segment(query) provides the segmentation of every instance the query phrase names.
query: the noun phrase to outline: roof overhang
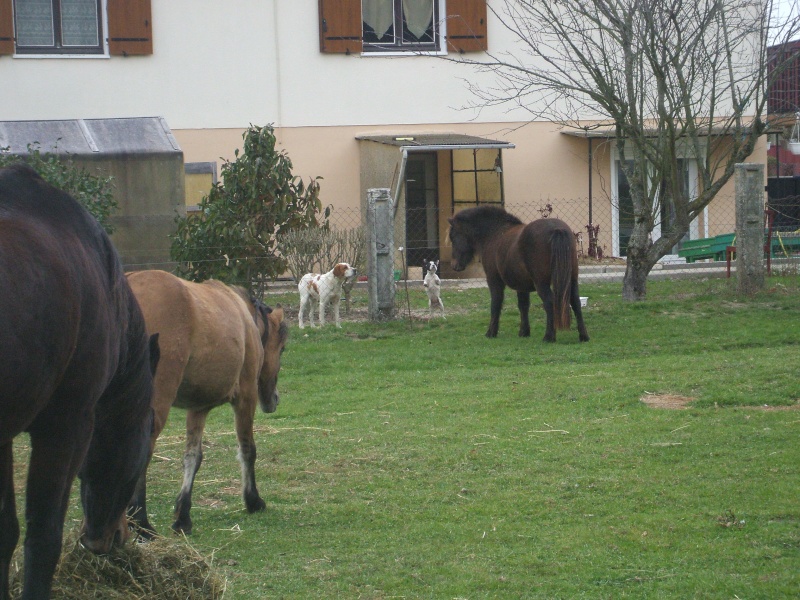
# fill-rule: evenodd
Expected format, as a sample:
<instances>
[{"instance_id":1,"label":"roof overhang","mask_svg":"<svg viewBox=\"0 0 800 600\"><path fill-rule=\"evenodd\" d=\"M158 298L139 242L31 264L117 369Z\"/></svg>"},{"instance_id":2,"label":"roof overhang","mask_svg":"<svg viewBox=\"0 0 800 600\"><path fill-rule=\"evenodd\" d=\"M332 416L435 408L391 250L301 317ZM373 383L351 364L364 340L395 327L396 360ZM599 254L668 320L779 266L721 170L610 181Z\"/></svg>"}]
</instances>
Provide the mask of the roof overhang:
<instances>
[{"instance_id":1,"label":"roof overhang","mask_svg":"<svg viewBox=\"0 0 800 600\"><path fill-rule=\"evenodd\" d=\"M430 134L379 135L371 135L355 136L358 141L369 141L397 147L404 151L428 151L474 149L512 149L516 146L511 143L474 136L450 133Z\"/></svg>"},{"instance_id":2,"label":"roof overhang","mask_svg":"<svg viewBox=\"0 0 800 600\"><path fill-rule=\"evenodd\" d=\"M613 139L617 137L615 128L612 126L600 126L595 128L579 129L570 129L562 131L561 134L573 137L588 139ZM705 128L699 133L699 137L734 135L733 127L717 126L710 129ZM648 137L657 137L661 132L656 129L647 129L644 134ZM766 126L764 134L777 132ZM750 131L749 126L742 129L746 132Z\"/></svg>"}]
</instances>

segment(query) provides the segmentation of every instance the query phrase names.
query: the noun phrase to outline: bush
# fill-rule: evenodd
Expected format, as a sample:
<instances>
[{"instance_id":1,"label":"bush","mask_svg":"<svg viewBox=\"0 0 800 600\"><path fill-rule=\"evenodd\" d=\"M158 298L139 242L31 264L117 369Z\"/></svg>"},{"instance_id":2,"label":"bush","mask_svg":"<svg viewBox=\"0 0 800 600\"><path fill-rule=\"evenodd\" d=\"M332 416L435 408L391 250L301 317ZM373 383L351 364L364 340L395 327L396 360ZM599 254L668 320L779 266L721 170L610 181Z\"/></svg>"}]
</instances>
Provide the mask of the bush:
<instances>
[{"instance_id":1,"label":"bush","mask_svg":"<svg viewBox=\"0 0 800 600\"><path fill-rule=\"evenodd\" d=\"M8 148L0 149L0 167L6 167L19 162L25 162L35 170L49 183L71 195L93 215L108 234L113 233L114 228L109 219L118 206L113 196L113 178L93 175L84 168L75 165L71 158L62 158L50 153L41 153L37 143L28 145L28 155L24 156L8 154Z\"/></svg>"},{"instance_id":2,"label":"bush","mask_svg":"<svg viewBox=\"0 0 800 600\"><path fill-rule=\"evenodd\" d=\"M171 257L179 263L177 271L180 276L196 281L214 278L243 286L262 293L267 283L287 270L287 260L277 249L277 236L290 231L326 226L329 208L322 214L318 178L312 178L307 186L299 178L292 175L292 163L285 151L277 151L273 126L252 126L243 134L244 144L241 157L237 148L234 162L224 162L221 170L223 182L215 184L199 206L199 214L177 219L177 232L172 236Z\"/></svg>"},{"instance_id":3,"label":"bush","mask_svg":"<svg viewBox=\"0 0 800 600\"><path fill-rule=\"evenodd\" d=\"M364 226L346 230L332 230L326 227L321 227L290 231L278 237L278 247L281 253L287 260L287 268L297 282L305 274L310 272L323 273L328 271L338 262L347 262L361 273L366 271L366 236Z\"/></svg>"}]
</instances>

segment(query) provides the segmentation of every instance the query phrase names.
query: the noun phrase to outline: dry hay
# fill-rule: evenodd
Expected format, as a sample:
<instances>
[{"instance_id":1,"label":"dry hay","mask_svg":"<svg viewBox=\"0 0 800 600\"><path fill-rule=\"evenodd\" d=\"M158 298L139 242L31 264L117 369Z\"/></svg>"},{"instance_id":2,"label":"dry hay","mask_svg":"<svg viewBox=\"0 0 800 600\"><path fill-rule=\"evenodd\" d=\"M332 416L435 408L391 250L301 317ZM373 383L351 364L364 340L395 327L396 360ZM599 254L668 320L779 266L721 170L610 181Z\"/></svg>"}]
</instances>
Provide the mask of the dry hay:
<instances>
[{"instance_id":1,"label":"dry hay","mask_svg":"<svg viewBox=\"0 0 800 600\"><path fill-rule=\"evenodd\" d=\"M677 395L667 394L655 394L647 393L639 399L640 401L652 408L678 410L685 410L691 402L695 401L695 398Z\"/></svg>"},{"instance_id":2,"label":"dry hay","mask_svg":"<svg viewBox=\"0 0 800 600\"><path fill-rule=\"evenodd\" d=\"M106 555L99 556L83 548L77 539L77 534L71 534L65 539L64 548L53 582L52 597L68 600L215 600L223 598L226 586L225 578L209 561L188 544L186 539L158 538L146 543L130 542ZM22 553L20 547L15 554L11 567L11 585L12 599L21 596L22 577Z\"/></svg>"}]
</instances>

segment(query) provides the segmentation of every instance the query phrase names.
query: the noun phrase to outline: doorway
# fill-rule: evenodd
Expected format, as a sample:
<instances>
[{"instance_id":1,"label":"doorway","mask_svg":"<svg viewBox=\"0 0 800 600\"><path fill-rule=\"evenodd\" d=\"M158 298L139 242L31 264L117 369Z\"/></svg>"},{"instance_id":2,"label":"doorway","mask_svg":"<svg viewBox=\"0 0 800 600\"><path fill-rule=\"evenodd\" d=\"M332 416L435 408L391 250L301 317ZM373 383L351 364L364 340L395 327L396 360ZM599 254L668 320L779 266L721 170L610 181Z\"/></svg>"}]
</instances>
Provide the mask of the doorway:
<instances>
[{"instance_id":1,"label":"doorway","mask_svg":"<svg viewBox=\"0 0 800 600\"><path fill-rule=\"evenodd\" d=\"M405 172L405 196L406 204L405 225L406 253L409 266L422 266L424 261L439 260L440 255L439 242L439 224L437 183L438 179L437 156L436 152L409 152Z\"/></svg>"}]
</instances>

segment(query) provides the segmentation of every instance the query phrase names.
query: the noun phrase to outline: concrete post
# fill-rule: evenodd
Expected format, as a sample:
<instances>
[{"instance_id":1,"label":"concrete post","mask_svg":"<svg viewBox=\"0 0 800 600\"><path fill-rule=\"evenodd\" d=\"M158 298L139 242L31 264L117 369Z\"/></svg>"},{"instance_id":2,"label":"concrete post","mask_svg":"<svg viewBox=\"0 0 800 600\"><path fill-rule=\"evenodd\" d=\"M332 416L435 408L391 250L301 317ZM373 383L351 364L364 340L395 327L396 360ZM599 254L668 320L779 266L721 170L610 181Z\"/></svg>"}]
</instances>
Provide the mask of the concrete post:
<instances>
[{"instance_id":1,"label":"concrete post","mask_svg":"<svg viewBox=\"0 0 800 600\"><path fill-rule=\"evenodd\" d=\"M748 163L740 163L735 166L736 239L736 267L738 291L745 294L751 294L763 288L765 279L764 254L764 164Z\"/></svg>"},{"instance_id":2,"label":"concrete post","mask_svg":"<svg viewBox=\"0 0 800 600\"><path fill-rule=\"evenodd\" d=\"M367 256L369 301L369 317L372 321L391 319L394 315L395 286L394 277L394 244L393 201L388 188L368 189L367 196L367 212L366 216L368 248Z\"/></svg>"}]
</instances>

